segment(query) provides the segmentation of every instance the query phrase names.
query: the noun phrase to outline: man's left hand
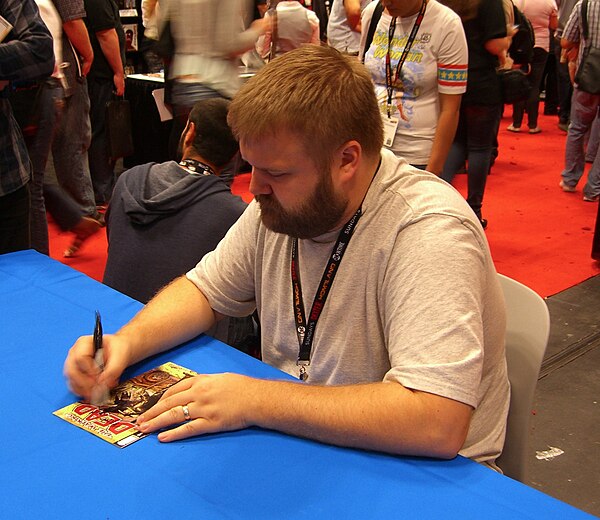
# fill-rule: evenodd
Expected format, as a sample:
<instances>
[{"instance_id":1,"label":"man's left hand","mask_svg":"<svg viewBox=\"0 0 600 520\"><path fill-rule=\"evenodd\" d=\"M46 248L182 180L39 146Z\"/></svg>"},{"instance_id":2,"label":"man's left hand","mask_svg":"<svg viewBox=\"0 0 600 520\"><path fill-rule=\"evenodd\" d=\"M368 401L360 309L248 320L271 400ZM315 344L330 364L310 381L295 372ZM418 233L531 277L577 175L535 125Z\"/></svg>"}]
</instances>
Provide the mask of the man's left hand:
<instances>
[{"instance_id":1,"label":"man's left hand","mask_svg":"<svg viewBox=\"0 0 600 520\"><path fill-rule=\"evenodd\" d=\"M252 389L259 380L236 374L225 373L212 375L201 375L181 381L166 391L158 403L140 416L137 421L138 429L145 434L176 425L179 426L160 433L157 438L164 443L202 434L243 429L250 425L246 416L248 399L252 394Z\"/></svg>"}]
</instances>

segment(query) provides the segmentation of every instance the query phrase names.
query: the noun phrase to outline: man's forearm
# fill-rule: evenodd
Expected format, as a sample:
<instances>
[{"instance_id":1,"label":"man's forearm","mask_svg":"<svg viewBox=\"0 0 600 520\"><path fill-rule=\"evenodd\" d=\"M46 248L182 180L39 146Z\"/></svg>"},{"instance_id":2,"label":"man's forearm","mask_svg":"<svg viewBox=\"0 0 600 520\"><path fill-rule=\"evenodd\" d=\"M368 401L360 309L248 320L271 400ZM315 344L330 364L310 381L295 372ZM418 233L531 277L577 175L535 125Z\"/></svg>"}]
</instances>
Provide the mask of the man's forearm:
<instances>
[{"instance_id":1,"label":"man's forearm","mask_svg":"<svg viewBox=\"0 0 600 520\"><path fill-rule=\"evenodd\" d=\"M207 300L200 290L183 275L161 290L130 322L117 332L117 336L126 337L130 346L131 357L129 364L137 362L159 352L167 350L193 338L209 329L215 322L216 317Z\"/></svg>"},{"instance_id":2,"label":"man's forearm","mask_svg":"<svg viewBox=\"0 0 600 520\"><path fill-rule=\"evenodd\" d=\"M401 454L453 458L464 444L470 423L471 408L465 404L431 394L412 391L395 382L335 387L325 387L275 381L253 380L248 389L249 399L247 422L254 425L337 445Z\"/></svg>"},{"instance_id":3,"label":"man's forearm","mask_svg":"<svg viewBox=\"0 0 600 520\"><path fill-rule=\"evenodd\" d=\"M566 38L561 38L560 43L562 48L568 51L574 48L578 48L579 44L579 42L577 42L565 39Z\"/></svg>"},{"instance_id":4,"label":"man's forearm","mask_svg":"<svg viewBox=\"0 0 600 520\"><path fill-rule=\"evenodd\" d=\"M361 12L361 6L359 0L344 0L344 9L345 7L347 21L350 28L355 31L360 32Z\"/></svg>"},{"instance_id":5,"label":"man's forearm","mask_svg":"<svg viewBox=\"0 0 600 520\"><path fill-rule=\"evenodd\" d=\"M454 139L459 118L460 100L462 96L456 95L457 102L453 102L451 107L440 112L429 161L426 169L437 175L441 174L444 164L451 146Z\"/></svg>"},{"instance_id":6,"label":"man's forearm","mask_svg":"<svg viewBox=\"0 0 600 520\"><path fill-rule=\"evenodd\" d=\"M115 29L108 29L110 30L100 31L96 33L97 38L103 53L112 70L115 75L124 74L124 69L121 57L118 35Z\"/></svg>"},{"instance_id":7,"label":"man's forearm","mask_svg":"<svg viewBox=\"0 0 600 520\"><path fill-rule=\"evenodd\" d=\"M86 62L91 63L93 60L93 51L86 26L82 19L78 19L63 23L63 29L69 40L80 57Z\"/></svg>"},{"instance_id":8,"label":"man's forearm","mask_svg":"<svg viewBox=\"0 0 600 520\"><path fill-rule=\"evenodd\" d=\"M484 44L485 49L491 54L497 56L501 64L508 49L509 45L509 40L507 36L502 38L498 38L486 41Z\"/></svg>"}]
</instances>

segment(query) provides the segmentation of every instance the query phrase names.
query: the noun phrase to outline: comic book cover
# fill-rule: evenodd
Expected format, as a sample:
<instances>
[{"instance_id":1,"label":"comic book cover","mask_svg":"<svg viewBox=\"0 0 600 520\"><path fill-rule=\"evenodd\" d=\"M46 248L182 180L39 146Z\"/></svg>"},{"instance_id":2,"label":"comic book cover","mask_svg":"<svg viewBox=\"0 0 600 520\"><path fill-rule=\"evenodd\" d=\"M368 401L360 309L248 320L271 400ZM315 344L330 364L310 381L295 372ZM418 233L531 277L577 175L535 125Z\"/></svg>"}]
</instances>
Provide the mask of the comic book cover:
<instances>
[{"instance_id":1,"label":"comic book cover","mask_svg":"<svg viewBox=\"0 0 600 520\"><path fill-rule=\"evenodd\" d=\"M54 412L55 415L89 432L122 449L148 435L140 433L135 427L135 421L137 417L156 403L167 389L183 379L197 375L194 371L184 368L172 362L168 362L135 377L120 384L110 392L110 397L107 403L99 407L87 403L79 402L74 403Z\"/></svg>"},{"instance_id":2,"label":"comic book cover","mask_svg":"<svg viewBox=\"0 0 600 520\"><path fill-rule=\"evenodd\" d=\"M126 52L136 51L139 49L138 42L138 28L137 24L123 24L123 29L125 33L126 41Z\"/></svg>"},{"instance_id":3,"label":"comic book cover","mask_svg":"<svg viewBox=\"0 0 600 520\"><path fill-rule=\"evenodd\" d=\"M13 28L13 27L4 17L0 16L0 41L1 43L4 39L10 32Z\"/></svg>"}]
</instances>

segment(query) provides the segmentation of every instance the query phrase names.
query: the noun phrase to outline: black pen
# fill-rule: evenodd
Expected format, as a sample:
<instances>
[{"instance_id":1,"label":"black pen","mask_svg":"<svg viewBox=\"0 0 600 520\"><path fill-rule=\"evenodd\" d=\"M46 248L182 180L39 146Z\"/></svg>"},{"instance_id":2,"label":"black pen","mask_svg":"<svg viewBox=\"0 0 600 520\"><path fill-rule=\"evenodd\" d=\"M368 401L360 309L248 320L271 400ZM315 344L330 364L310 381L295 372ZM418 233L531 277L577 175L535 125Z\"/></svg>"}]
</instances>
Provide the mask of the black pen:
<instances>
[{"instance_id":1,"label":"black pen","mask_svg":"<svg viewBox=\"0 0 600 520\"><path fill-rule=\"evenodd\" d=\"M103 336L103 332L100 312L97 309L95 312L95 326L93 335L94 353L94 358L96 363L101 370L103 370L104 366L103 354L102 350Z\"/></svg>"},{"instance_id":2,"label":"black pen","mask_svg":"<svg viewBox=\"0 0 600 520\"><path fill-rule=\"evenodd\" d=\"M93 335L94 357L95 362L99 369L103 372L104 366L103 339L103 331L100 312L96 309L95 316L95 326ZM105 384L97 384L92 390L90 402L95 406L101 407L102 405L106 404L109 398L109 391Z\"/></svg>"}]
</instances>

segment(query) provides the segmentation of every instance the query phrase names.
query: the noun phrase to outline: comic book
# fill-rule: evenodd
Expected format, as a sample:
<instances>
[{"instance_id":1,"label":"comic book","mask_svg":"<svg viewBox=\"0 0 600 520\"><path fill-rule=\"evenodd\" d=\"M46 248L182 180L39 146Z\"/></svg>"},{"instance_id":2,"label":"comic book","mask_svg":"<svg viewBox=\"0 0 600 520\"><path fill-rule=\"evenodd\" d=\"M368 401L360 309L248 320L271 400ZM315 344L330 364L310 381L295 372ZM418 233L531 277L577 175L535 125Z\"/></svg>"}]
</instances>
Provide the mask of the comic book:
<instances>
[{"instance_id":1,"label":"comic book","mask_svg":"<svg viewBox=\"0 0 600 520\"><path fill-rule=\"evenodd\" d=\"M13 27L6 19L1 16L0 17L0 41L1 43L4 39L10 32L13 28Z\"/></svg>"},{"instance_id":2,"label":"comic book","mask_svg":"<svg viewBox=\"0 0 600 520\"><path fill-rule=\"evenodd\" d=\"M135 424L137 417L154 405L169 387L186 378L195 376L197 373L171 362L168 362L119 384L110 393L110 397L106 404L99 407L87 403L79 402L74 403L54 412L55 415L87 431L120 448L124 448L146 436L136 429Z\"/></svg>"}]
</instances>

